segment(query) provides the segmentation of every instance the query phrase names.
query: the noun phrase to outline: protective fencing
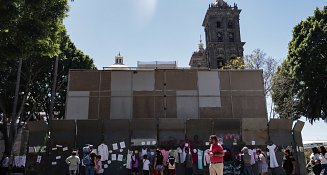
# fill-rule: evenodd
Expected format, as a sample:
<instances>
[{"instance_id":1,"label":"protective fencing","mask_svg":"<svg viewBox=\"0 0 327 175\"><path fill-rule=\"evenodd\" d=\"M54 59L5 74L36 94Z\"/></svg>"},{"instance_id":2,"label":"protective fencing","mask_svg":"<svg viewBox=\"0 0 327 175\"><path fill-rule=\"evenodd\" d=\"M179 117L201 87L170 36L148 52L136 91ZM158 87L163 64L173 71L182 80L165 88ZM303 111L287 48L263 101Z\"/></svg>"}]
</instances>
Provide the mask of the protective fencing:
<instances>
[{"instance_id":1,"label":"protective fencing","mask_svg":"<svg viewBox=\"0 0 327 175\"><path fill-rule=\"evenodd\" d=\"M126 169L127 156L130 150L137 150L141 152L142 148L147 148L151 153L157 148L170 150L182 147L187 143L194 149L203 151L209 148L208 137L212 134L216 134L220 143L222 143L227 153L225 157L225 173L238 174L240 166L235 159L243 146L247 146L251 149L261 148L265 152L267 141L273 142L280 148L276 152L276 156L280 167L272 169L273 173L284 174L281 168L282 162L282 148L291 147L296 148L293 151L299 162L298 165L302 164L303 158L301 132L303 126L301 122L296 123L292 130L292 121L286 120L271 120L267 126L267 122L261 123L262 127L262 132L266 132L267 138L263 143L263 133L254 134L248 126L248 120L232 119L195 119L186 121L175 119L137 119L133 120L73 120L51 121L51 138L48 145L46 139L48 131L47 124L40 122L32 122L28 125L30 138L29 141L29 152L27 158L26 174L67 174L69 166L65 163L65 159L71 154L72 150L77 150L81 153L83 147L87 144L94 145L95 150L101 143L107 144L110 151L108 160L103 163L107 165L104 172L105 175L125 175L130 172ZM193 169L194 173L199 174L208 174L208 168L206 165L200 170L196 164ZM183 164L177 164L179 174L184 174ZM80 173L84 174L84 167L80 165ZM299 166L299 171L303 171L303 167ZM254 123L259 122L253 119Z\"/></svg>"}]
</instances>

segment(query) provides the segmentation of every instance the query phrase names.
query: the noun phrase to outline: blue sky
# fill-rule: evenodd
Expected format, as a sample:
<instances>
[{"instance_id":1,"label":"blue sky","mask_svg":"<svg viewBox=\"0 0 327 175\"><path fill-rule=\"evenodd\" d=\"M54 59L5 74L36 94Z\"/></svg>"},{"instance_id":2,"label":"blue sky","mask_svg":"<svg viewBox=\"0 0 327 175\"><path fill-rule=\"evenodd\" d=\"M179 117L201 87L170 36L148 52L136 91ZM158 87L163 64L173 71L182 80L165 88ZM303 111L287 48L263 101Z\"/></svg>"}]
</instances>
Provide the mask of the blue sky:
<instances>
[{"instance_id":1,"label":"blue sky","mask_svg":"<svg viewBox=\"0 0 327 175\"><path fill-rule=\"evenodd\" d=\"M78 48L93 58L97 67L100 69L105 66L111 65L114 61L114 56L120 51L124 58L125 64L129 66L136 66L137 61L177 61L179 67L188 67L188 63L192 53L195 49L196 51L200 33L204 37L204 31L202 26L202 22L209 4L215 0L95 0L89 1L79 0L75 0L71 5L69 16L65 21L66 27L71 38ZM293 27L301 21L311 15L316 7L321 8L327 4L325 0L226 0L230 4L237 3L242 12L240 18L242 41L246 42L244 54L250 54L254 49L259 48L274 58L281 61L286 57L287 53L288 42L291 40ZM303 135L305 140L327 139L327 134L319 134L327 129L327 123L320 122L315 126L311 127L307 125L303 131Z\"/></svg>"}]
</instances>

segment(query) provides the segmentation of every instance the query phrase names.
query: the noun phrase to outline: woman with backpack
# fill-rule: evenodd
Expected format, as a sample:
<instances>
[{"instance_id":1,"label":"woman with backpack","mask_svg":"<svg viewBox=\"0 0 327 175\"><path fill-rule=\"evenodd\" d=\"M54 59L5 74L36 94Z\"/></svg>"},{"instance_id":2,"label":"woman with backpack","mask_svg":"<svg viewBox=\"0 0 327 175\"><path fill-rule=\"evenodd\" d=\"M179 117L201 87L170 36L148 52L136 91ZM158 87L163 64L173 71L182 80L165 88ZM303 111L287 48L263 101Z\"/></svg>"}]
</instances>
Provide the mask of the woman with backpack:
<instances>
[{"instance_id":1,"label":"woman with backpack","mask_svg":"<svg viewBox=\"0 0 327 175\"><path fill-rule=\"evenodd\" d=\"M257 157L258 167L258 171L260 175L267 175L268 173L268 166L265 155L264 154L261 150L262 149L257 149L256 151Z\"/></svg>"}]
</instances>

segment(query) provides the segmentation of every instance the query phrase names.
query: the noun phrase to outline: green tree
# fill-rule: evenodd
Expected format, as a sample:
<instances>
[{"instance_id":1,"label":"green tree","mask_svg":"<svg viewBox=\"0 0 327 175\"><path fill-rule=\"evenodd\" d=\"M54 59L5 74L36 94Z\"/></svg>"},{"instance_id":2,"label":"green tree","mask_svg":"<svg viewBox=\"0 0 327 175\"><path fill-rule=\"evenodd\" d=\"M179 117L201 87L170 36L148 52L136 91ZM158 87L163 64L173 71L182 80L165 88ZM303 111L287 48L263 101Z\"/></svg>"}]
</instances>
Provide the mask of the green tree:
<instances>
[{"instance_id":1,"label":"green tree","mask_svg":"<svg viewBox=\"0 0 327 175\"><path fill-rule=\"evenodd\" d=\"M54 58L59 55L60 59L60 67L58 79L58 94L56 100L56 111L58 111L61 117L64 115L64 101L66 97L65 91L67 80L68 70L72 68L94 68L93 61L76 48L65 33L65 29L63 24L63 20L68 10L68 4L67 0L14 0L10 1L1 1L0 4L0 97L0 114L3 119L3 125L6 126L7 122L11 122L9 137L8 139L6 127L2 127L2 132L5 137L6 147L6 151L10 152L15 138L16 129L14 125L17 119L24 120L40 112L48 112L49 99L48 95L51 89L52 77ZM13 102L15 98L15 92L17 72L17 65L22 63L20 84L19 89L17 110L13 111Z\"/></svg>"},{"instance_id":2,"label":"green tree","mask_svg":"<svg viewBox=\"0 0 327 175\"><path fill-rule=\"evenodd\" d=\"M293 109L289 111L292 112L292 118L296 119L302 116L306 117L311 123L320 119L326 119L327 111L327 33L327 5L322 10L316 9L313 16L311 16L304 20L294 27L293 33L293 37L289 44L289 49L287 58L283 62L284 67L280 68L279 75L287 75L287 82L291 85L284 87L279 87L286 91L284 92L289 92L288 96L279 95L278 88L274 89L274 100L281 115L286 115L281 111L287 111L290 106L282 103L291 103ZM274 83L279 86L283 84L281 79L285 76L275 76ZM293 102L289 102L290 99ZM288 114L287 117L291 117Z\"/></svg>"},{"instance_id":3,"label":"green tree","mask_svg":"<svg viewBox=\"0 0 327 175\"><path fill-rule=\"evenodd\" d=\"M68 73L70 69L96 69L91 58L75 47L74 43L72 43L68 36L65 35L62 42L60 47L61 53L59 56L58 77L56 90L56 94L54 110L56 113L55 118L63 118L65 115L65 109L66 97L68 78ZM52 80L52 76L54 61L54 59L48 59L47 63L43 67L47 69L41 73L37 79L33 84L33 88L31 88L30 95L29 99L25 102L25 110L22 114L22 120L38 120L42 119L40 113L40 112L44 112L48 117L49 107L49 102L51 90Z\"/></svg>"},{"instance_id":4,"label":"green tree","mask_svg":"<svg viewBox=\"0 0 327 175\"><path fill-rule=\"evenodd\" d=\"M277 71L273 78L272 89L272 99L274 103L274 110L279 114L279 118L293 119L295 120L298 118L296 112L295 107L297 103L296 101L296 97L294 93L294 81L288 71L289 67L287 63L283 62L281 66L279 66Z\"/></svg>"}]
</instances>

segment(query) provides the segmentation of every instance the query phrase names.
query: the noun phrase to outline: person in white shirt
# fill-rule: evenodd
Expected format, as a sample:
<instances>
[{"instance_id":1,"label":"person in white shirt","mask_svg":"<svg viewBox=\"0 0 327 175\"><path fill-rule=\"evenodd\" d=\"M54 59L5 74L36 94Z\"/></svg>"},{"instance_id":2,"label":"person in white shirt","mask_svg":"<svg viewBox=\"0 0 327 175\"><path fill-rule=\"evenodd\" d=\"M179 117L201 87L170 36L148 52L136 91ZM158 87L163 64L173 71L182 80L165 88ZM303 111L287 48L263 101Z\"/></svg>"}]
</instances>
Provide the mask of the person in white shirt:
<instances>
[{"instance_id":1,"label":"person in white shirt","mask_svg":"<svg viewBox=\"0 0 327 175\"><path fill-rule=\"evenodd\" d=\"M320 153L317 147L313 147L312 150L312 154L310 156L310 160L315 160L313 161L319 160L320 157Z\"/></svg>"},{"instance_id":2,"label":"person in white shirt","mask_svg":"<svg viewBox=\"0 0 327 175\"><path fill-rule=\"evenodd\" d=\"M75 151L73 151L71 155L72 156L67 157L65 161L69 166L69 174L72 175L77 175L79 170L80 159L77 155L77 152Z\"/></svg>"},{"instance_id":3,"label":"person in white shirt","mask_svg":"<svg viewBox=\"0 0 327 175\"><path fill-rule=\"evenodd\" d=\"M148 157L149 156L145 155L143 157L143 175L150 175L150 160L149 162Z\"/></svg>"}]
</instances>

